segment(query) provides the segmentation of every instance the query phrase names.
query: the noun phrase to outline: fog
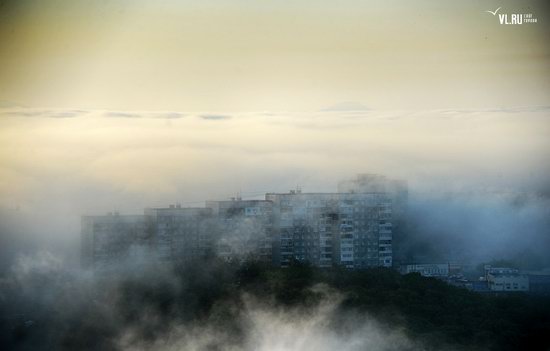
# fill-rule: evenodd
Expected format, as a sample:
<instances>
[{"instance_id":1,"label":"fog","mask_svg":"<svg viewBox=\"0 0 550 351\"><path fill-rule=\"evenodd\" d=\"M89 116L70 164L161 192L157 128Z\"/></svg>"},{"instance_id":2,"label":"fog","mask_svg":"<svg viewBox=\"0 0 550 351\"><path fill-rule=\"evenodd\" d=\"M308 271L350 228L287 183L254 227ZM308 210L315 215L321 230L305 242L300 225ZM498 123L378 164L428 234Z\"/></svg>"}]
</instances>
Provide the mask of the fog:
<instances>
[{"instance_id":1,"label":"fog","mask_svg":"<svg viewBox=\"0 0 550 351\"><path fill-rule=\"evenodd\" d=\"M496 259L513 260L527 270L549 267L550 205L548 178L550 133L547 107L480 110L397 111L358 110L305 113L253 113L150 111L45 110L12 107L0 111L1 219L0 223L1 295L3 342L20 349L207 350L395 350L454 349L459 347L412 333L396 316L391 322L359 311L341 309L342 293L325 286L307 287L308 304L283 306L271 295L242 292L226 295L228 287L219 282L238 269L231 265L221 269L216 261L176 273L173 268L142 260L125 262L120 275L102 276L79 268L80 216L117 211L123 214L141 214L146 207L161 207L178 202L184 206L204 206L204 201L240 196L244 198L262 198L266 192L285 192L298 186L305 192L335 192L338 181L351 178L357 173L377 173L408 181L409 195L404 227L394 239L396 258L402 262L457 262L474 265ZM216 301L213 306L205 305L204 299ZM245 228L234 237L247 236Z\"/></svg>"},{"instance_id":2,"label":"fog","mask_svg":"<svg viewBox=\"0 0 550 351\"><path fill-rule=\"evenodd\" d=\"M215 262L204 263L198 271L195 267L184 267L182 271L175 271L172 266L149 264L136 270L132 261L120 266L118 274L106 276L95 275L90 272L66 270L60 259L45 251L32 255L20 255L0 281L2 322L0 341L12 349L30 349L175 350L297 350L313 349L322 350L425 350L425 341L412 339L403 326L380 321L367 314L340 308L343 294L323 284L306 287L307 303L287 306L269 295L245 292L240 295L231 295L227 277L235 274L237 267Z\"/></svg>"},{"instance_id":3,"label":"fog","mask_svg":"<svg viewBox=\"0 0 550 351\"><path fill-rule=\"evenodd\" d=\"M521 193L482 193L441 194L415 194L410 200L404 237L398 242L401 259L410 262L458 262L474 265L495 260L507 260L524 269L540 269L550 266L548 251L550 247L550 199L546 196Z\"/></svg>"},{"instance_id":4,"label":"fog","mask_svg":"<svg viewBox=\"0 0 550 351\"><path fill-rule=\"evenodd\" d=\"M548 264L543 251L549 247L548 198L550 186L547 175L550 167L550 129L547 106L479 110L379 111L345 102L342 108L306 113L258 112L252 113L157 111L65 110L32 109L13 106L0 109L0 199L2 210L2 259L7 265L17 254L49 249L77 267L80 215L118 211L123 214L139 214L147 207L162 207L176 202L186 206L203 206L205 200L220 200L239 195L245 198L262 198L266 192L285 192L298 186L304 191L335 192L338 180L351 178L358 173L378 173L407 181L409 186L408 231L403 247L405 257L421 259L429 251L428 260L480 261L522 255L532 251Z\"/></svg>"},{"instance_id":5,"label":"fog","mask_svg":"<svg viewBox=\"0 0 550 351\"><path fill-rule=\"evenodd\" d=\"M235 264L215 256L192 265L162 264L137 249L108 272L88 271L80 265L81 216L110 213L141 214L145 208L204 206L206 200L261 199L269 192L336 192L338 182L362 173L379 174L408 183L407 211L394 221L393 263L459 263L469 267L501 259L524 271L550 268L550 81L548 2L543 0L462 1L435 5L432 1L332 1L124 0L81 1L69 0L0 0L0 349L41 350L341 350L462 350L457 344L497 350L547 342L550 304L533 296L493 299L416 275L401 275L390 269L307 271L311 267L291 265L287 270ZM242 220L229 231L215 227L216 243L244 256L249 252L242 243L258 233L253 221ZM539 22L500 26L496 12L507 17L522 14Z\"/></svg>"}]
</instances>

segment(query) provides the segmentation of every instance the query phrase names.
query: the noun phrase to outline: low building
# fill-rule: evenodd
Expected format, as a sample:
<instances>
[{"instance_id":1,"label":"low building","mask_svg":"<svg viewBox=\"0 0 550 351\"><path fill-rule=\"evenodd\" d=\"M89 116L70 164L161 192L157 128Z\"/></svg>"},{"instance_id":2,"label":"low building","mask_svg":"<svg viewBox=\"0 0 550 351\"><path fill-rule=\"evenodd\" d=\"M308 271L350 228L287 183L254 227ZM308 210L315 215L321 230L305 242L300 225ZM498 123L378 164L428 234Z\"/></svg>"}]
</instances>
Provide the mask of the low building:
<instances>
[{"instance_id":1,"label":"low building","mask_svg":"<svg viewBox=\"0 0 550 351\"><path fill-rule=\"evenodd\" d=\"M400 272L403 274L414 273L418 273L426 277L438 277L445 278L449 277L450 273L450 263L435 263L433 264L407 264L401 265Z\"/></svg>"},{"instance_id":2,"label":"low building","mask_svg":"<svg viewBox=\"0 0 550 351\"><path fill-rule=\"evenodd\" d=\"M528 275L529 279L529 287L530 293L534 294L543 295L550 295L550 269L544 269L546 270L534 271L530 271L522 272Z\"/></svg>"},{"instance_id":3,"label":"low building","mask_svg":"<svg viewBox=\"0 0 550 351\"><path fill-rule=\"evenodd\" d=\"M471 281L469 287L472 291L480 293L486 293L491 292L491 291L486 280L480 280L478 281Z\"/></svg>"},{"instance_id":4,"label":"low building","mask_svg":"<svg viewBox=\"0 0 550 351\"><path fill-rule=\"evenodd\" d=\"M494 292L525 292L529 291L529 276L526 274L521 274L517 269L509 268L500 268L486 267L486 279L489 289Z\"/></svg>"}]
</instances>

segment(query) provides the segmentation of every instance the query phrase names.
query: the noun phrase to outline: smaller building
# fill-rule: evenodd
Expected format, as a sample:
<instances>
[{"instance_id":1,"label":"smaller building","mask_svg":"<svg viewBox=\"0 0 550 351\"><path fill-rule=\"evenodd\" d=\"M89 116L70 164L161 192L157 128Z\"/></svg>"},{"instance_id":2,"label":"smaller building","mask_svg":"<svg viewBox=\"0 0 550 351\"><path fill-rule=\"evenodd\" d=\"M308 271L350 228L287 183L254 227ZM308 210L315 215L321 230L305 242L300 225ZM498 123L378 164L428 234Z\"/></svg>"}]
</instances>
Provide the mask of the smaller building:
<instances>
[{"instance_id":1,"label":"smaller building","mask_svg":"<svg viewBox=\"0 0 550 351\"><path fill-rule=\"evenodd\" d=\"M472 291L480 293L486 293L491 291L489 288L486 280L481 280L477 281L471 281L469 286L467 286L468 289L469 287Z\"/></svg>"},{"instance_id":2,"label":"smaller building","mask_svg":"<svg viewBox=\"0 0 550 351\"><path fill-rule=\"evenodd\" d=\"M509 268L495 268L488 266L485 267L486 273L486 279L489 289L490 290L496 292L524 292L529 291L529 276L526 274L521 274L517 269Z\"/></svg>"},{"instance_id":3,"label":"smaller building","mask_svg":"<svg viewBox=\"0 0 550 351\"><path fill-rule=\"evenodd\" d=\"M408 264L402 265L400 270L402 274L415 273L419 273L423 276L428 277L448 277L450 272L450 264L446 263L440 263L438 264Z\"/></svg>"}]
</instances>

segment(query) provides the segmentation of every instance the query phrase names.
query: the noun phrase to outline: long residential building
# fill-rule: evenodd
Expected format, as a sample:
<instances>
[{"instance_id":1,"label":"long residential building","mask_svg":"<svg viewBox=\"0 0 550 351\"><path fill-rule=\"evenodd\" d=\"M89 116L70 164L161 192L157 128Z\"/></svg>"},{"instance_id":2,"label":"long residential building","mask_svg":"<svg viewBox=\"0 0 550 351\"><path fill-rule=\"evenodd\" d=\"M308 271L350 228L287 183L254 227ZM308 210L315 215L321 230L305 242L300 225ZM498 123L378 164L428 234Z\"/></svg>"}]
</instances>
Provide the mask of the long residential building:
<instances>
[{"instance_id":1,"label":"long residential building","mask_svg":"<svg viewBox=\"0 0 550 351\"><path fill-rule=\"evenodd\" d=\"M392 237L392 196L382 192L305 193L299 191L291 191L287 193L267 193L264 200L244 200L237 198L225 201L207 201L205 207L195 208L185 208L175 205L164 208L146 208L143 215L124 216L116 213L103 216L83 216L82 221L82 261L85 266L97 269L102 269L122 260L143 258L174 262L186 262L214 254L227 260L252 258L283 267L289 266L293 261L306 262L318 267L344 266L348 268L391 267L393 262Z\"/></svg>"}]
</instances>

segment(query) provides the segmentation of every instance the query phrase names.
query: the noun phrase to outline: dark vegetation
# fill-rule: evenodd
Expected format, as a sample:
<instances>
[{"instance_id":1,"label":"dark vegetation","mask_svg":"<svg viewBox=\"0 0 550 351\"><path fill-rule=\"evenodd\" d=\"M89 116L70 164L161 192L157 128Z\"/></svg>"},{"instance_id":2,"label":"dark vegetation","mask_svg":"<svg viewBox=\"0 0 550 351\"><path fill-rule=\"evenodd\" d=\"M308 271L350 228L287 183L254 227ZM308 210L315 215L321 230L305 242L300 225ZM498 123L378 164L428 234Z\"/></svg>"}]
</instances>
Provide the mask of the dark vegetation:
<instances>
[{"instance_id":1,"label":"dark vegetation","mask_svg":"<svg viewBox=\"0 0 550 351\"><path fill-rule=\"evenodd\" d=\"M423 337L428 346L437 348L446 344L459 345L469 349L520 350L550 350L550 298L530 296L525 294L517 294L496 296L492 295L482 295L449 285L434 278L426 278L416 274L401 275L393 270L385 269L376 269L360 271L350 271L341 269L321 270L299 265L287 270L277 270L261 267L256 264L247 264L238 271L242 288L260 294L263 290L275 296L279 304L292 305L304 305L311 299L311 291L307 287L319 282L328 284L344 294L341 310L357 310L367 313L390 325L404 325L409 331L411 337Z\"/></svg>"},{"instance_id":2,"label":"dark vegetation","mask_svg":"<svg viewBox=\"0 0 550 351\"><path fill-rule=\"evenodd\" d=\"M390 269L377 269L361 271L349 271L338 268L323 270L297 264L287 269L276 269L260 263L252 262L241 264L212 260L173 268L160 267L126 270L116 275L100 277L83 282L72 276L58 273L45 277L37 277L32 290L22 294L15 285L4 280L0 300L2 349L39 350L65 349L69 350L88 349L108 350L121 348L117 342L124 331L132 329L144 344L164 337L170 326L177 325L220 330L231 337L223 342L239 346L247 327L238 320L246 300L255 300L274 308L307 311L316 307L327 295L311 287L323 284L340 294L342 300L334 317L334 327L338 328L338 319L351 315L367 315L392 328L404 328L411 339L419 341L426 349L495 350L550 350L550 299L521 294L497 296L482 295L448 285L438 280L413 274L403 276ZM224 346L213 344L211 350L223 349Z\"/></svg>"}]
</instances>

